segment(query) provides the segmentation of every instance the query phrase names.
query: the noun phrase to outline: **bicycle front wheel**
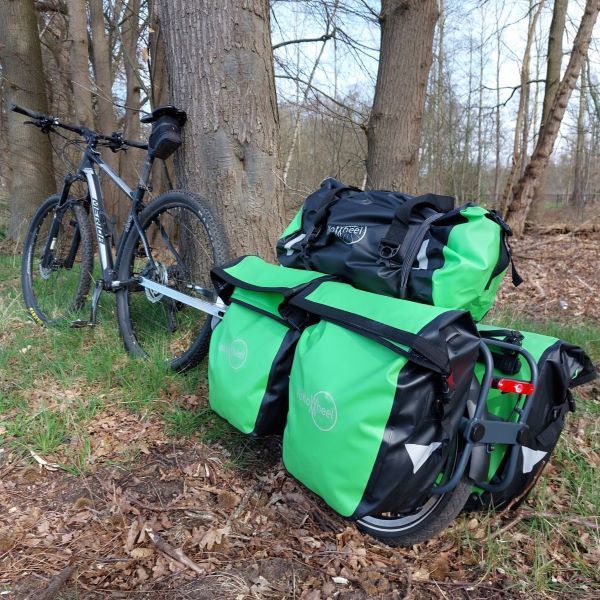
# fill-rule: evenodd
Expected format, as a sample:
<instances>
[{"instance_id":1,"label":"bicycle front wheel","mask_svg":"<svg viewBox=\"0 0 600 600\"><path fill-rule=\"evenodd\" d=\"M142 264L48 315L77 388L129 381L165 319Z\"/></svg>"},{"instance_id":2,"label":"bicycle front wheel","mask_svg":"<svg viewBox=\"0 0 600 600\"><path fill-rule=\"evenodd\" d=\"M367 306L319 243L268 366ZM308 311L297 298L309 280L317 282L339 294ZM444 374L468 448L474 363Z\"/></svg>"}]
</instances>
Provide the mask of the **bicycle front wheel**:
<instances>
[{"instance_id":1,"label":"bicycle front wheel","mask_svg":"<svg viewBox=\"0 0 600 600\"><path fill-rule=\"evenodd\" d=\"M57 209L60 197L55 195L46 199L37 210L32 220L25 241L21 269L21 280L24 299L27 310L34 320L41 325L55 325L75 319L83 306L90 287L93 261L93 248L91 228L85 208L73 199L68 199L63 208ZM49 240L50 230L56 214L58 221L58 228L53 240Z\"/></svg>"},{"instance_id":2,"label":"bicycle front wheel","mask_svg":"<svg viewBox=\"0 0 600 600\"><path fill-rule=\"evenodd\" d=\"M197 365L207 353L211 332L210 317L193 307L135 283L142 277L187 295L209 301L216 301L216 295L210 279L210 269L228 258L228 247L223 226L210 209L206 201L197 195L182 191L171 191L156 198L140 214L140 223L150 246L153 263L147 257L137 229L131 228L124 245L119 268L119 280L127 283L117 294L117 313L120 331L126 348L132 354L168 362L174 370L182 371Z\"/></svg>"}]
</instances>

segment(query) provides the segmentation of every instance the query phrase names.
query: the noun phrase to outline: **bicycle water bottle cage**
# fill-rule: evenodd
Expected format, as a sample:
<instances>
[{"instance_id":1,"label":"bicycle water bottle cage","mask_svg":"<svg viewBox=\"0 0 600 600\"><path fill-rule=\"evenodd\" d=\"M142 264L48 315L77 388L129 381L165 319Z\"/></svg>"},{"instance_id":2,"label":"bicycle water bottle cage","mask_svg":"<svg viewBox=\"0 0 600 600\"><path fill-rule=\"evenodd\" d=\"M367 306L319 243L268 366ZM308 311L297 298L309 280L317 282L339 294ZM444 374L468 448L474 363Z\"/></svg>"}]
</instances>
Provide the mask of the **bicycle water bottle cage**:
<instances>
[{"instance_id":1,"label":"bicycle water bottle cage","mask_svg":"<svg viewBox=\"0 0 600 600\"><path fill-rule=\"evenodd\" d=\"M150 115L141 119L141 123L152 123L152 131L149 139L148 148L149 155L154 158L166 159L174 153L182 144L182 129L187 120L186 112L171 105L156 108Z\"/></svg>"}]
</instances>

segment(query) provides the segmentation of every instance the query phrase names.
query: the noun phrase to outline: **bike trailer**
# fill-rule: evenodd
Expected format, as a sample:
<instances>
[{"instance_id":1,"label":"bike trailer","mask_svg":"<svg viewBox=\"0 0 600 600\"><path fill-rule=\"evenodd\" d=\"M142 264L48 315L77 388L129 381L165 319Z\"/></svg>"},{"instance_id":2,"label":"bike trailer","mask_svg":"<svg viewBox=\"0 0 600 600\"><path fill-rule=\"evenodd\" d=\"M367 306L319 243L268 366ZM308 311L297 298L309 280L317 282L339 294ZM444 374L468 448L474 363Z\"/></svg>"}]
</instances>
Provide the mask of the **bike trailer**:
<instances>
[{"instance_id":1,"label":"bike trailer","mask_svg":"<svg viewBox=\"0 0 600 600\"><path fill-rule=\"evenodd\" d=\"M304 330L297 345L290 377L288 414L283 440L283 462L288 471L343 516L355 519L376 511L413 509L431 489L445 461L464 411L480 341L470 315L466 312L449 310L365 292L339 282L325 281L290 298L286 311L303 310L319 321Z\"/></svg>"},{"instance_id":2,"label":"bike trailer","mask_svg":"<svg viewBox=\"0 0 600 600\"><path fill-rule=\"evenodd\" d=\"M453 197L430 194L416 197L391 191L362 191L330 178L323 181L319 190L307 197L302 208L283 233L277 244L278 260L283 266L335 274L363 290L443 307L470 311L474 319L480 320L493 305L498 287L511 261L511 254L507 239L512 233L509 228L495 212L470 204L455 208ZM518 285L522 281L512 266L513 284Z\"/></svg>"},{"instance_id":3,"label":"bike trailer","mask_svg":"<svg viewBox=\"0 0 600 600\"><path fill-rule=\"evenodd\" d=\"M288 269L267 263L255 256L247 256L236 260L229 264L212 270L211 275L219 296L229 307L213 331L210 342L208 374L210 406L221 416L242 432L257 435L281 433L285 422L289 374L295 346L301 332L279 313L279 308L289 296L301 290L307 285L319 280L332 278L319 273Z\"/></svg>"},{"instance_id":4,"label":"bike trailer","mask_svg":"<svg viewBox=\"0 0 600 600\"><path fill-rule=\"evenodd\" d=\"M522 420L525 427L511 448L501 443L474 452L471 459L471 475L475 480L487 474L488 485L474 493L467 505L468 511L479 508L515 506L524 500L547 463L563 429L567 412L575 410L575 405L570 389L593 380L596 376L596 371L590 359L581 348L558 339L540 334L499 329L489 325L478 325L481 336L491 342L498 340L516 343L528 352L537 364L538 375L535 389L528 391L512 381L528 381L531 376L531 370L521 354L491 346L494 365L494 385L490 388L487 398L487 419L514 423L523 411L524 401L529 403L526 418ZM478 364L475 371L477 380L481 381L484 365ZM510 458L514 451L516 459L512 470Z\"/></svg>"}]
</instances>

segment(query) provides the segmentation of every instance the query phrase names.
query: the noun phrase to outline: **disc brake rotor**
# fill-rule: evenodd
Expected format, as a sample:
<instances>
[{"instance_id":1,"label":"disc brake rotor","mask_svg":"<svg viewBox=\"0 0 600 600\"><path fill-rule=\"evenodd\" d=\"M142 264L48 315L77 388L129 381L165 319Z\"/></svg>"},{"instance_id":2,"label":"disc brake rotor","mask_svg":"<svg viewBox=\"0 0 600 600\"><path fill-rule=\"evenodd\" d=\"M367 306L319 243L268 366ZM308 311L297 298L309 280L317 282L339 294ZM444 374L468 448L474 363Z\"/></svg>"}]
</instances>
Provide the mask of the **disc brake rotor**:
<instances>
[{"instance_id":1,"label":"disc brake rotor","mask_svg":"<svg viewBox=\"0 0 600 600\"><path fill-rule=\"evenodd\" d=\"M148 278L157 283L164 285L168 285L169 279L167 268L161 262L156 262L156 268L148 276ZM163 294L152 290L148 288L145 288L145 293L148 300L152 303L159 302L163 298Z\"/></svg>"}]
</instances>

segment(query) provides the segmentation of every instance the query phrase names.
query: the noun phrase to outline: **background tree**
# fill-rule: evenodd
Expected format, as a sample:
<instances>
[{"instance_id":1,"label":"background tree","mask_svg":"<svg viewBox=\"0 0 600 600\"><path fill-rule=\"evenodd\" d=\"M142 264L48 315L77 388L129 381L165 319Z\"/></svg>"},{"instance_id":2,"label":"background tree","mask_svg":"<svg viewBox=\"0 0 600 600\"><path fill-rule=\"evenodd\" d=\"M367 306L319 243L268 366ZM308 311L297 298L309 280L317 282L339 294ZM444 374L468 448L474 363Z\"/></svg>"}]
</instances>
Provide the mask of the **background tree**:
<instances>
[{"instance_id":1,"label":"background tree","mask_svg":"<svg viewBox=\"0 0 600 600\"><path fill-rule=\"evenodd\" d=\"M436 0L383 0L381 7L381 46L378 73L372 110L368 125L367 185L413 192L417 190L418 156L427 80L432 61L432 48L435 26L439 13Z\"/></svg>"},{"instance_id":2,"label":"background tree","mask_svg":"<svg viewBox=\"0 0 600 600\"><path fill-rule=\"evenodd\" d=\"M234 0L218 2L199 0L191 4L185 0L157 0L156 7L165 41L171 96L176 105L187 111L189 119L184 145L176 161L178 183L186 188L197 190L207 197L224 218L231 245L236 254L258 253L266 257L273 255L273 242L283 225L283 202L279 150L278 113L275 90L269 20L268 0L256 0L250 3Z\"/></svg>"},{"instance_id":3,"label":"background tree","mask_svg":"<svg viewBox=\"0 0 600 600\"><path fill-rule=\"evenodd\" d=\"M18 241L24 233L23 222L34 212L41 200L55 190L51 150L47 137L34 127L23 126L25 118L7 110L13 102L41 112L47 112L47 99L37 17L33 0L5 0L0 3L0 60L2 64L3 92L6 110L8 164L9 172L10 218L8 226L8 237Z\"/></svg>"},{"instance_id":4,"label":"background tree","mask_svg":"<svg viewBox=\"0 0 600 600\"><path fill-rule=\"evenodd\" d=\"M516 186L507 211L507 221L517 235L522 235L525 228L525 222L531 206L539 179L545 170L557 136L570 97L586 57L594 26L600 10L600 0L587 0L584 11L565 73L560 83L545 123L541 127L536 147L523 175Z\"/></svg>"}]
</instances>

